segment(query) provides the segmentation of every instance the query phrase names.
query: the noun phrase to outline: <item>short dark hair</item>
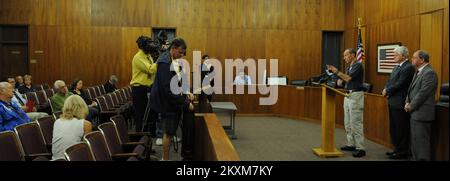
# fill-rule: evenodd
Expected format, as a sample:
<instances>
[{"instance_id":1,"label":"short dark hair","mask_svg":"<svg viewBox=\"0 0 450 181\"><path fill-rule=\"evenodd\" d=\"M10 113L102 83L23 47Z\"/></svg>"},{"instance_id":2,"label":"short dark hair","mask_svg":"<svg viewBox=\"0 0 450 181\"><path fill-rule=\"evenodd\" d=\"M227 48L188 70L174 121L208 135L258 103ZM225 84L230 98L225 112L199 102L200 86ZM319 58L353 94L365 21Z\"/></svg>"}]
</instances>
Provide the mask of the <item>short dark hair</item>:
<instances>
[{"instance_id":1,"label":"short dark hair","mask_svg":"<svg viewBox=\"0 0 450 181\"><path fill-rule=\"evenodd\" d=\"M177 48L181 47L183 49L187 49L187 46L185 42L182 38L175 38L175 40L174 38L170 44L170 48L168 49Z\"/></svg>"},{"instance_id":2,"label":"short dark hair","mask_svg":"<svg viewBox=\"0 0 450 181\"><path fill-rule=\"evenodd\" d=\"M429 53L423 50L419 50L418 53L419 58L424 60L425 62L429 63Z\"/></svg>"},{"instance_id":3,"label":"short dark hair","mask_svg":"<svg viewBox=\"0 0 450 181\"><path fill-rule=\"evenodd\" d=\"M356 53L357 53L355 49L353 48L349 48L345 50L347 51L351 54L355 55L356 57Z\"/></svg>"},{"instance_id":4,"label":"short dark hair","mask_svg":"<svg viewBox=\"0 0 450 181\"><path fill-rule=\"evenodd\" d=\"M79 81L80 83L81 79L77 78L76 77L70 86L69 90L72 91L74 91L75 90L78 83Z\"/></svg>"},{"instance_id":5,"label":"short dark hair","mask_svg":"<svg viewBox=\"0 0 450 181\"><path fill-rule=\"evenodd\" d=\"M210 57L206 54L202 56L202 60L204 60L207 56L208 58Z\"/></svg>"}]
</instances>

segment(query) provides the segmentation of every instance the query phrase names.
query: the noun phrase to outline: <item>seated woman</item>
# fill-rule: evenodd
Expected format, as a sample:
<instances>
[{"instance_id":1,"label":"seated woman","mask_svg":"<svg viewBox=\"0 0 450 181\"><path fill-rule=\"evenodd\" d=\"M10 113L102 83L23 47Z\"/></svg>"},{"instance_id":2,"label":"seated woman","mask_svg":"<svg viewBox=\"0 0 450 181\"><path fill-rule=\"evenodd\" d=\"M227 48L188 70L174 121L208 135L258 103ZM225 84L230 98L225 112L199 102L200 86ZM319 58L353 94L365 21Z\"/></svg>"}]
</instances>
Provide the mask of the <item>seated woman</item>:
<instances>
[{"instance_id":1,"label":"seated woman","mask_svg":"<svg viewBox=\"0 0 450 181\"><path fill-rule=\"evenodd\" d=\"M25 75L24 78L24 84L19 87L18 90L21 94L24 94L30 92L34 92L36 91L36 87L32 84L32 76L30 75Z\"/></svg>"},{"instance_id":2,"label":"seated woman","mask_svg":"<svg viewBox=\"0 0 450 181\"><path fill-rule=\"evenodd\" d=\"M81 141L83 136L88 133L92 131L92 124L84 119L88 113L88 108L85 102L80 96L76 95L72 95L67 98L64 104L61 117L55 121L53 130L52 147L53 160L60 159L64 159L64 152L66 148Z\"/></svg>"},{"instance_id":3,"label":"seated woman","mask_svg":"<svg viewBox=\"0 0 450 181\"><path fill-rule=\"evenodd\" d=\"M83 90L83 81L79 79L75 79L71 85L70 88L71 92L75 95L79 95L85 102L88 105L89 113L86 119L92 122L99 114L99 111L98 106L96 102L91 100L86 94Z\"/></svg>"}]
</instances>

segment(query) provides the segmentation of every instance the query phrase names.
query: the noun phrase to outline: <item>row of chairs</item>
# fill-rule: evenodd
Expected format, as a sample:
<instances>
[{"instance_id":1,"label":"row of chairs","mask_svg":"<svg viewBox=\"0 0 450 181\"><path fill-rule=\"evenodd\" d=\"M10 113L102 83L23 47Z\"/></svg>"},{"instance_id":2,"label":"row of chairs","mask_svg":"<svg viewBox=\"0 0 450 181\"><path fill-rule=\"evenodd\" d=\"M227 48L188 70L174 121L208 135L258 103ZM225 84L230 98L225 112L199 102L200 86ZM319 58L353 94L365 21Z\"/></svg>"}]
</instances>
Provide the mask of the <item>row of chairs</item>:
<instances>
[{"instance_id":1,"label":"row of chairs","mask_svg":"<svg viewBox=\"0 0 450 181\"><path fill-rule=\"evenodd\" d=\"M97 97L98 97L102 95L106 94L106 92L104 86L105 85L99 85L97 86L89 87L85 89L83 89L83 90L88 97L93 100L94 99Z\"/></svg>"},{"instance_id":2,"label":"row of chairs","mask_svg":"<svg viewBox=\"0 0 450 181\"><path fill-rule=\"evenodd\" d=\"M25 93L25 98L28 100L32 100L36 105L37 111L41 112L45 112L51 115L54 111L51 104L50 98L55 94L55 90L50 88L47 84L43 84L36 87L41 87L34 92L31 92ZM98 85L100 86L88 87L87 89L83 90L90 99L93 99L99 96L106 94L105 90L103 85Z\"/></svg>"},{"instance_id":3,"label":"row of chairs","mask_svg":"<svg viewBox=\"0 0 450 181\"><path fill-rule=\"evenodd\" d=\"M48 101L55 93L56 92L52 89L47 89L43 90L39 90L35 92L31 92L25 93L25 99L33 101L36 105L37 111L40 112L45 112L51 114L52 112L50 102Z\"/></svg>"},{"instance_id":4,"label":"row of chairs","mask_svg":"<svg viewBox=\"0 0 450 181\"><path fill-rule=\"evenodd\" d=\"M34 92L29 92L25 94L25 99L31 100L36 104L36 108L38 112L45 112L49 114L55 114L55 111L51 103L51 98L55 93L55 89L49 89L47 84L44 84L38 87L44 88L48 88L46 89L42 90L38 90ZM106 93L103 85L98 85L100 86L89 87L83 90L90 99L95 100L95 98L106 95ZM113 94L117 94L113 99L114 103L117 103L118 99L120 99L121 103L125 100L128 102L130 102L131 98L131 87L127 87L120 89ZM108 114L103 120L107 120L112 115ZM132 103L128 103L126 104L128 111ZM123 114L128 118L129 118L129 114ZM118 96L120 96L119 98L115 98Z\"/></svg>"},{"instance_id":5,"label":"row of chairs","mask_svg":"<svg viewBox=\"0 0 450 181\"><path fill-rule=\"evenodd\" d=\"M95 131L88 134L83 137L83 142L72 145L65 150L65 156L67 161L138 161L149 160L150 158L152 140L148 133L142 132L137 133L133 132L129 132L125 120L121 115L117 115L110 118L111 122L104 123L98 126L99 131Z\"/></svg>"},{"instance_id":6,"label":"row of chairs","mask_svg":"<svg viewBox=\"0 0 450 181\"><path fill-rule=\"evenodd\" d=\"M118 90L114 92L106 94L99 96L94 99L98 104L98 105L100 112L100 122L104 122L109 119L112 115L119 114L123 116L129 124L130 122L131 124L132 106L131 88L127 87Z\"/></svg>"},{"instance_id":7,"label":"row of chairs","mask_svg":"<svg viewBox=\"0 0 450 181\"><path fill-rule=\"evenodd\" d=\"M53 132L54 117L50 116L46 116L48 117L41 118L34 122L29 123L20 125L15 128L14 132L10 131L0 133L0 142L2 146L0 148L0 161L26 161L35 160L42 161L51 159L51 144Z\"/></svg>"},{"instance_id":8,"label":"row of chairs","mask_svg":"<svg viewBox=\"0 0 450 181\"><path fill-rule=\"evenodd\" d=\"M39 85L34 85L34 86L37 92L38 91L43 90L50 89L50 88L48 84L41 84Z\"/></svg>"},{"instance_id":9,"label":"row of chairs","mask_svg":"<svg viewBox=\"0 0 450 181\"><path fill-rule=\"evenodd\" d=\"M84 142L75 144L66 149L65 154L67 160L72 161L112 161L116 160L121 161L125 160L129 161L146 160L149 156L149 147L151 143L150 137L147 135L142 135L142 136L139 142L131 142L127 140L122 140L118 131L117 122L113 121L113 122L104 123L99 126L99 131L95 131L88 134L83 137ZM124 136L123 138L128 138L128 136ZM112 120L115 119L113 116Z\"/></svg>"},{"instance_id":10,"label":"row of chairs","mask_svg":"<svg viewBox=\"0 0 450 181\"><path fill-rule=\"evenodd\" d=\"M125 160L146 160L150 158L152 140L148 133L141 132L137 133L128 132L127 124L124 118L120 114L110 118L111 122L104 123L99 126L99 131L92 132L84 136L84 143L79 143L67 148L65 156L67 160L74 161L90 160L94 161ZM50 116L38 120L35 122L20 125L15 128L15 132L9 131L0 133L0 142L2 146L0 148L0 161L43 161L51 159L51 146L53 134L53 126L55 119ZM85 150L89 147L88 151Z\"/></svg>"},{"instance_id":11,"label":"row of chairs","mask_svg":"<svg viewBox=\"0 0 450 181\"><path fill-rule=\"evenodd\" d=\"M112 93L106 94L103 85L99 85L101 86L97 86L86 88L88 89L83 90L91 99L96 101L99 105L101 113L100 121L105 122L113 115L119 113L125 116L127 120L131 119L131 87L126 87L118 90ZM49 114L55 114L55 111L51 103L51 98L55 93L55 89L47 89L43 90L34 92L29 92L25 94L27 100L31 100L36 103L37 111L40 112L45 112Z\"/></svg>"},{"instance_id":12,"label":"row of chairs","mask_svg":"<svg viewBox=\"0 0 450 181\"><path fill-rule=\"evenodd\" d=\"M93 100L98 97L105 95L106 93L104 86L105 85L100 85L98 86L90 87L83 90L88 97ZM131 86L126 86L128 87L125 87L116 91L124 91L125 96L131 99Z\"/></svg>"}]
</instances>

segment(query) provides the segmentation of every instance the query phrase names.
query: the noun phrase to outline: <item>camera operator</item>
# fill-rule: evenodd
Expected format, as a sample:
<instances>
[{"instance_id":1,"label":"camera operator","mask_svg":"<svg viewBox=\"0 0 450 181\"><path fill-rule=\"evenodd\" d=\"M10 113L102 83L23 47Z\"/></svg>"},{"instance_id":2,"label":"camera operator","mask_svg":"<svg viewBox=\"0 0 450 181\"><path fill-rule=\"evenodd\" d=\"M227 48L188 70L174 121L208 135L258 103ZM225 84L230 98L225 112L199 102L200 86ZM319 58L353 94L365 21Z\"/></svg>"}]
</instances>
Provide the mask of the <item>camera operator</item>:
<instances>
[{"instance_id":1,"label":"camera operator","mask_svg":"<svg viewBox=\"0 0 450 181\"><path fill-rule=\"evenodd\" d=\"M139 48L139 50L134 57L132 61L132 79L130 83L132 90L133 103L134 113L134 117L136 124L136 131L139 132L143 131L142 128L144 121L144 116L146 109L148 101L148 94L151 90L157 69L157 65L153 60L159 56L159 44L148 37L144 36L140 36L136 42ZM150 119L149 130L153 138L155 135L155 123L157 118L157 114L151 111L150 115Z\"/></svg>"}]
</instances>

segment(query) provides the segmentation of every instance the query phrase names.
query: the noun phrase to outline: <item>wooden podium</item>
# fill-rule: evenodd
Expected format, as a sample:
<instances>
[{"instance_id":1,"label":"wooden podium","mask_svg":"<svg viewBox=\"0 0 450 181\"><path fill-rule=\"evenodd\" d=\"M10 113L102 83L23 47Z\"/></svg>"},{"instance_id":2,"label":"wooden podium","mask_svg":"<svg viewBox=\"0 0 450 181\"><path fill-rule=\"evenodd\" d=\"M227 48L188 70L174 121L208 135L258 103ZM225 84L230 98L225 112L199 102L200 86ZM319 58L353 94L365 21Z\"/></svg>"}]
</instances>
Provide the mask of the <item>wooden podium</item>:
<instances>
[{"instance_id":1,"label":"wooden podium","mask_svg":"<svg viewBox=\"0 0 450 181\"><path fill-rule=\"evenodd\" d=\"M339 94L347 97L347 94L336 89L328 86L324 84L321 84L322 88L322 112L321 116L322 136L321 148L313 148L313 152L320 157L339 157L345 155L335 148L334 132L335 126L335 100L337 94Z\"/></svg>"}]
</instances>

